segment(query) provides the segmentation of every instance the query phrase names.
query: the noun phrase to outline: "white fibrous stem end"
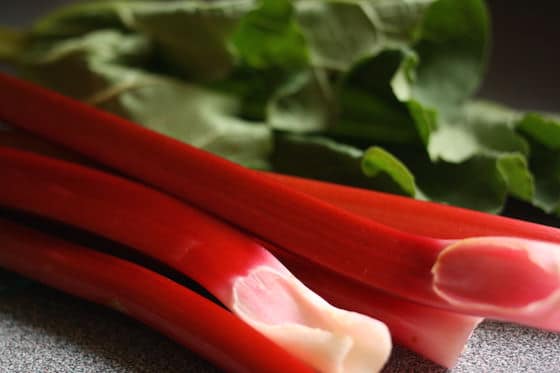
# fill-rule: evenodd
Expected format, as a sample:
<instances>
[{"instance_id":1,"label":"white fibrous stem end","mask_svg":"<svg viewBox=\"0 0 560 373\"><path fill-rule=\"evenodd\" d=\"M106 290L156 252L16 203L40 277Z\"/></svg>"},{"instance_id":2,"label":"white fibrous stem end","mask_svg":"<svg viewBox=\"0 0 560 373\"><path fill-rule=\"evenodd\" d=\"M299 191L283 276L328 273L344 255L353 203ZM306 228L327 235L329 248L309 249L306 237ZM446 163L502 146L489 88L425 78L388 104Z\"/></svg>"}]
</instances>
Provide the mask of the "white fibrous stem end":
<instances>
[{"instance_id":1,"label":"white fibrous stem end","mask_svg":"<svg viewBox=\"0 0 560 373\"><path fill-rule=\"evenodd\" d=\"M512 321L555 331L559 330L560 314L560 246L555 243L510 237L481 237L459 240L442 250L432 270L434 291L442 298L457 307L489 317Z\"/></svg>"},{"instance_id":2,"label":"white fibrous stem end","mask_svg":"<svg viewBox=\"0 0 560 373\"><path fill-rule=\"evenodd\" d=\"M320 372L331 373L346 373L379 372L385 364L391 352L391 338L387 327L382 322L361 314L340 309L331 305L308 288L283 267L262 265L252 269L246 276L236 278L234 283L231 309L239 317L289 352Z\"/></svg>"}]
</instances>

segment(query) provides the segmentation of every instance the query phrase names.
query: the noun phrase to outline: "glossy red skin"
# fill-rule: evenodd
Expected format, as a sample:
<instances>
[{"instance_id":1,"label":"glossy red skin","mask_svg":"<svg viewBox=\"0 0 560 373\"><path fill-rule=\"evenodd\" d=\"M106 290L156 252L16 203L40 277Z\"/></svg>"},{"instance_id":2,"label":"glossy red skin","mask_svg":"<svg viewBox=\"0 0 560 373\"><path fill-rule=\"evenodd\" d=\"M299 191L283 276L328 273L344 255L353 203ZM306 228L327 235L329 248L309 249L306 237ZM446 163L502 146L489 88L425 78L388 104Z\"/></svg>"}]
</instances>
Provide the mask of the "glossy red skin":
<instances>
[{"instance_id":1,"label":"glossy red skin","mask_svg":"<svg viewBox=\"0 0 560 373\"><path fill-rule=\"evenodd\" d=\"M27 132L12 128L4 128L0 127L0 146L13 148L30 151L47 156L92 166L95 166L85 158L74 152L72 152L57 145L35 136Z\"/></svg>"},{"instance_id":2,"label":"glossy red skin","mask_svg":"<svg viewBox=\"0 0 560 373\"><path fill-rule=\"evenodd\" d=\"M441 365L448 367L454 366L470 334L477 323L478 319L463 315L420 305L400 299L348 279L314 265L302 263L301 259L282 250L264 245L282 260L297 276L320 295L324 297L338 307L362 313L381 320L386 323L396 341ZM6 131L0 133L0 144L51 156L60 157L78 162L83 161L73 154L54 145L35 139L26 138L28 134L13 134ZM446 348L441 348L443 340Z\"/></svg>"},{"instance_id":3,"label":"glossy red skin","mask_svg":"<svg viewBox=\"0 0 560 373\"><path fill-rule=\"evenodd\" d=\"M0 75L0 119L58 143L181 198L272 243L346 276L399 296L428 305L466 313L520 322L529 325L555 330L559 328L556 318L557 312L545 318L534 316L536 312L516 313L509 309L478 307L474 298L469 303L451 304L435 291L431 271L441 250L452 242L403 232L352 213L316 198L281 185L259 173L244 168L219 157L144 128L119 117L100 111L71 99L14 78ZM471 277L483 275L490 281L498 273L472 273ZM538 312L554 312L539 307ZM528 261L529 266L537 265Z\"/></svg>"},{"instance_id":4,"label":"glossy red skin","mask_svg":"<svg viewBox=\"0 0 560 373\"><path fill-rule=\"evenodd\" d=\"M410 198L373 191L280 174L262 173L272 179L284 185L305 193L353 213L412 233L447 239L458 239L477 236L510 236L554 242L560 242L560 229L524 221L436 203L416 200Z\"/></svg>"},{"instance_id":5,"label":"glossy red skin","mask_svg":"<svg viewBox=\"0 0 560 373\"><path fill-rule=\"evenodd\" d=\"M496 215L437 203L417 200L407 197L288 175L267 172L263 174L284 185L317 198L353 213L368 218L397 229L417 234L446 239L458 239L476 236L511 236L555 242L560 242L560 229ZM82 156L24 132L11 130L0 131L0 145L12 147L87 165L92 165Z\"/></svg>"},{"instance_id":6,"label":"glossy red skin","mask_svg":"<svg viewBox=\"0 0 560 373\"><path fill-rule=\"evenodd\" d=\"M166 195L125 179L79 165L9 148L0 148L0 168L5 179L10 181L0 187L0 204L34 213L85 229L129 246L172 267L197 281L227 305L230 305L231 285L237 276L244 276L257 264L270 264L271 255L261 246L243 234L225 224Z\"/></svg>"},{"instance_id":7,"label":"glossy red skin","mask_svg":"<svg viewBox=\"0 0 560 373\"><path fill-rule=\"evenodd\" d=\"M0 119L64 146L159 188L279 246L296 252L307 259L355 279L403 296L407 296L432 305L449 307L433 292L431 268L440 250L447 244L434 239L408 234L355 215L287 187L282 186L258 173L234 164L224 159L144 128L119 117L103 112L74 100L12 77L0 75Z\"/></svg>"},{"instance_id":8,"label":"glossy red skin","mask_svg":"<svg viewBox=\"0 0 560 373\"><path fill-rule=\"evenodd\" d=\"M99 162L159 188L246 230L263 239L334 271L369 285L408 299L432 306L489 317L502 318L538 327L558 329L554 316L542 320L529 314L512 314L510 310L472 308L472 304L450 304L434 290L431 270L439 254L451 242L403 232L350 212L288 187L283 186L269 178L206 152L144 128L119 117L99 110L29 83L0 74L0 119L70 148Z\"/></svg>"},{"instance_id":9,"label":"glossy red skin","mask_svg":"<svg viewBox=\"0 0 560 373\"><path fill-rule=\"evenodd\" d=\"M552 228L463 209L415 200L386 194L283 175L266 174L275 180L353 212L389 225L416 233L451 238L462 238L473 235L507 235L545 240L550 239L554 240L558 234L558 230ZM428 331L425 338L445 337L448 346L454 345L461 346L475 322L471 318L398 300L379 292L314 266L303 266L289 256L279 254L296 274L320 294L339 306L377 317L387 322L397 341L419 352L445 366L453 366L458 351L443 353L441 348L430 348L425 342L422 335L415 338L407 328L401 328L409 323L406 318L401 323L402 313L407 313L418 320L414 324L422 324L428 329L433 329L433 335ZM26 141L9 144L22 148L28 148L40 152L44 146L38 148ZM429 323L437 319L437 323L429 327ZM387 315L388 308L393 310Z\"/></svg>"},{"instance_id":10,"label":"glossy red skin","mask_svg":"<svg viewBox=\"0 0 560 373\"><path fill-rule=\"evenodd\" d=\"M175 199L139 184L78 165L12 149L0 148L0 168L5 179L10 181L0 186L0 204L28 211L85 229L135 248L143 253L171 266L197 281L223 302L229 304L232 282L236 276L244 276L256 264L266 263L270 255L262 247L239 232L197 210L192 209Z\"/></svg>"},{"instance_id":11,"label":"glossy red skin","mask_svg":"<svg viewBox=\"0 0 560 373\"><path fill-rule=\"evenodd\" d=\"M204 357L226 371L250 373L257 372L298 372L313 373L312 369L306 366L234 316L212 302L166 278L139 266L123 260L72 244L0 219L0 267L13 271L68 293L115 309L150 326Z\"/></svg>"}]
</instances>

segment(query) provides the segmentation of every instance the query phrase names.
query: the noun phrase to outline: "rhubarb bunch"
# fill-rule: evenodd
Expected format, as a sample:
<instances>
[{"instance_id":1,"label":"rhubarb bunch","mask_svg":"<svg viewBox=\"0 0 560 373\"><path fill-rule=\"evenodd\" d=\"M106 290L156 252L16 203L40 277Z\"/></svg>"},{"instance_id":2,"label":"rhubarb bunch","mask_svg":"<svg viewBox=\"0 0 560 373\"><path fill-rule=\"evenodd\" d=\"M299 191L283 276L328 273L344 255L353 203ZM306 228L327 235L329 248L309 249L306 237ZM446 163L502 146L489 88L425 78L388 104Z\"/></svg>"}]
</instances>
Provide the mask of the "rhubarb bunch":
<instances>
[{"instance_id":1,"label":"rhubarb bunch","mask_svg":"<svg viewBox=\"0 0 560 373\"><path fill-rule=\"evenodd\" d=\"M431 306L479 316L508 320L552 330L558 330L556 299L558 280L556 244L515 238L485 237L474 240L445 240L403 232L348 212L313 197L278 184L260 174L198 149L138 126L121 118L95 109L68 98L4 75L0 82L5 89L0 89L0 117L9 123L49 139L131 176L142 180L253 233L260 238L350 278L410 300ZM509 290L520 289L508 299L501 299L494 305L492 295L500 286L486 289L486 284L508 285ZM523 290L525 284L535 287L536 292ZM462 262L467 259L472 265L465 271ZM467 290L457 284L466 284Z\"/></svg>"},{"instance_id":2,"label":"rhubarb bunch","mask_svg":"<svg viewBox=\"0 0 560 373\"><path fill-rule=\"evenodd\" d=\"M124 244L177 270L198 282L244 321L300 359L322 372L358 372L381 369L390 354L391 340L387 328L380 322L365 316L333 307L302 284L274 257L256 242L221 222L174 199L138 184L84 167L7 148L0 148L0 167L11 182L0 189L0 204L47 217L87 230Z\"/></svg>"},{"instance_id":3,"label":"rhubarb bunch","mask_svg":"<svg viewBox=\"0 0 560 373\"><path fill-rule=\"evenodd\" d=\"M263 241L266 247L286 264L298 277L319 294L337 306L377 318L387 324L395 341L446 367L451 367L455 364L475 326L480 322L480 318L466 316L432 308L405 301L337 274L333 272L308 263L297 256ZM6 146L35 152L83 163L83 159L73 153L25 133L8 130L0 132L0 143ZM99 185L97 189L103 189L105 185ZM301 179L287 178L296 181ZM304 184L308 180L301 180Z\"/></svg>"}]
</instances>

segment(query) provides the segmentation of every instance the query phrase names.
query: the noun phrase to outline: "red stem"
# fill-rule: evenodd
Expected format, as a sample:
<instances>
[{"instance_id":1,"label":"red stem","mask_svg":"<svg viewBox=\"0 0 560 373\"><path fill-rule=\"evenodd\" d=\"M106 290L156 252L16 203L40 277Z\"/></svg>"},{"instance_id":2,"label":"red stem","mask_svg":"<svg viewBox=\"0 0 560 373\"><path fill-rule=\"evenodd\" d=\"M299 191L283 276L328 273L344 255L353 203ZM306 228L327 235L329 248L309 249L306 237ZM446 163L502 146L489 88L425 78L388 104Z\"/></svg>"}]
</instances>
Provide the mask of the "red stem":
<instances>
[{"instance_id":1,"label":"red stem","mask_svg":"<svg viewBox=\"0 0 560 373\"><path fill-rule=\"evenodd\" d=\"M24 131L15 128L5 127L0 122L0 146L13 148L27 151L31 151L40 154L59 159L66 160L85 165L92 166L94 165L84 157L75 152L73 152Z\"/></svg>"},{"instance_id":2,"label":"red stem","mask_svg":"<svg viewBox=\"0 0 560 373\"><path fill-rule=\"evenodd\" d=\"M319 294L337 306L382 320L386 323L396 341L435 362L446 367L454 366L475 326L479 323L481 319L448 312L398 299L390 295L343 277L335 273L304 262L300 258L275 247L265 244L267 248L282 259L289 269ZM67 151L36 138L29 138L29 134L3 130L0 134L0 144L21 149L68 159L78 162L83 162L80 158Z\"/></svg>"},{"instance_id":3,"label":"red stem","mask_svg":"<svg viewBox=\"0 0 560 373\"><path fill-rule=\"evenodd\" d=\"M15 78L0 75L0 119L58 143L127 174L156 186L286 249L298 248L298 254L348 276L386 290L407 296L414 295L419 300L441 306L442 302L431 290L431 270L439 251L446 244L429 238L410 235L356 216L286 187L279 186L270 179L218 157L144 128L119 117L95 109L79 102ZM341 261L341 249L346 253Z\"/></svg>"},{"instance_id":4,"label":"red stem","mask_svg":"<svg viewBox=\"0 0 560 373\"><path fill-rule=\"evenodd\" d=\"M322 200L350 212L375 221L412 233L447 239L459 239L477 236L510 236L554 242L560 242L560 229L524 221L436 203L416 200L410 198L379 192L308 179L285 175L270 173L263 173L281 184Z\"/></svg>"},{"instance_id":5,"label":"red stem","mask_svg":"<svg viewBox=\"0 0 560 373\"><path fill-rule=\"evenodd\" d=\"M312 370L237 318L212 302L166 278L129 262L66 242L24 227L0 219L0 267L10 270L76 296L107 306L149 325L229 372L314 372Z\"/></svg>"},{"instance_id":6,"label":"red stem","mask_svg":"<svg viewBox=\"0 0 560 373\"><path fill-rule=\"evenodd\" d=\"M476 236L509 236L555 242L560 242L560 229L553 227L457 207L431 202L423 201L391 194L283 174L265 172L263 174L286 186L320 199L354 214L370 219L394 228L416 234L447 239L458 239ZM28 151L99 168L80 155L25 132L14 129L4 130L0 129L0 145Z\"/></svg>"},{"instance_id":7,"label":"red stem","mask_svg":"<svg viewBox=\"0 0 560 373\"><path fill-rule=\"evenodd\" d=\"M127 245L173 268L197 281L245 321L314 367L328 370L329 364L372 363L371 367L382 366L390 350L390 339L386 326L375 320L333 308L306 289L268 252L254 240L227 225L164 194L122 178L74 164L8 148L0 148L0 168L9 183L0 188L0 204L38 214L85 229ZM358 325L364 325L370 334L367 339L352 329L352 323L338 323L349 318ZM290 342L291 333L306 333L310 337L295 347L295 342ZM333 335L332 343L327 344L312 334ZM356 343L347 348L343 338L353 338ZM270 281L265 293L261 295L263 281ZM308 313L317 316L307 325L301 323L308 321ZM328 348L332 355L315 353ZM350 353L355 350L364 352L357 355Z\"/></svg>"},{"instance_id":8,"label":"red stem","mask_svg":"<svg viewBox=\"0 0 560 373\"><path fill-rule=\"evenodd\" d=\"M480 307L475 298L459 304L434 288L432 269L441 250L448 246L449 242L405 233L353 214L287 187L280 186L271 179L215 156L146 129L120 118L25 82L5 76L0 76L0 118L70 148L191 202L271 242L344 275L413 300L434 306L522 322L531 325L555 329L559 328L554 312L542 320L539 315L524 309L520 317L515 309L499 307ZM548 254L546 266L537 271L531 281L538 285L540 278L555 286L557 282L551 269L558 260L541 247L538 254ZM493 281L499 273L466 273L466 282L486 275L487 281ZM440 275L438 285L442 287L455 279ZM524 258L527 266L541 266L528 255ZM498 247L492 241L492 248L507 252L515 249L510 246ZM445 267L460 267L460 262L448 260ZM531 250L526 241L520 250ZM546 301L546 313L554 308ZM454 245L454 251L464 250L460 245ZM497 255L497 250L490 250L489 255Z\"/></svg>"},{"instance_id":9,"label":"red stem","mask_svg":"<svg viewBox=\"0 0 560 373\"><path fill-rule=\"evenodd\" d=\"M265 249L239 232L203 213L191 208L168 196L131 181L78 165L8 148L0 148L0 166L3 176L8 181L0 189L0 204L32 212L85 229L127 245L175 268L198 282L226 304L230 303L231 284L237 276L245 276L252 266L272 257Z\"/></svg>"}]
</instances>

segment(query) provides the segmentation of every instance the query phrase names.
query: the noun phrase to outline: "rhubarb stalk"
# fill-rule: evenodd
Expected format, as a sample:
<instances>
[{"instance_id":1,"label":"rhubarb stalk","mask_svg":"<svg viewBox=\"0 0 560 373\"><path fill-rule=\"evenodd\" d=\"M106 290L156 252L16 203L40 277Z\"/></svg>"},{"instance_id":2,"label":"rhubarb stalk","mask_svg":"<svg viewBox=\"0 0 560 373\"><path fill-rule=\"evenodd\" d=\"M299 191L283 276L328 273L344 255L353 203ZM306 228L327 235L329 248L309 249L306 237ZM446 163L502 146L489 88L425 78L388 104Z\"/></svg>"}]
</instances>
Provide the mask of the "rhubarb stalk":
<instances>
[{"instance_id":1,"label":"rhubarb stalk","mask_svg":"<svg viewBox=\"0 0 560 373\"><path fill-rule=\"evenodd\" d=\"M511 250L501 252L494 260L481 263L472 254L478 250L484 252L495 249L497 245L494 240L476 239L466 239L458 250L452 244L442 252L439 260L432 270L434 275L434 289L451 303L466 304L473 296L478 299L485 297L495 305L488 305L488 309L503 307L521 307L532 299L534 308L544 308L558 302L560 295L553 295L560 271L555 255L550 256L550 245L533 241L530 254L525 249L523 243L528 241L510 241ZM560 243L560 229L454 207L371 191L289 176L269 173L267 176L286 185L361 216L399 228L405 228L411 232L452 239L464 239L470 236L493 236L500 235ZM503 268L504 275L496 277L495 281L489 282L482 278L477 287L470 283L466 285L459 280L456 271L466 272L483 269L486 265L490 271L502 268L507 261L507 269ZM540 271L543 268L551 276L540 278L537 284L531 282L533 278L531 270ZM513 283L507 271L517 265L523 268L517 272L520 277ZM461 263L460 268L450 266L445 268L446 260L453 260ZM523 267L528 256L537 266L530 268ZM506 243L509 239L504 237L499 244Z\"/></svg>"},{"instance_id":2,"label":"rhubarb stalk","mask_svg":"<svg viewBox=\"0 0 560 373\"><path fill-rule=\"evenodd\" d=\"M395 228L417 234L448 239L459 239L478 236L509 236L560 243L560 230L556 228L524 221L437 203L417 200L396 195L286 175L271 173L262 173L268 177L284 185L302 192L350 212Z\"/></svg>"},{"instance_id":3,"label":"rhubarb stalk","mask_svg":"<svg viewBox=\"0 0 560 373\"><path fill-rule=\"evenodd\" d=\"M388 326L395 341L408 348L441 365L450 368L455 365L472 331L482 319L449 312L409 302L351 280L326 269L307 263L300 258L285 251L265 243L266 247L282 260L291 271L308 286L330 302L338 307L361 313L381 320ZM0 144L26 150L81 162L81 159L70 152L35 138L28 138L29 134L0 131Z\"/></svg>"},{"instance_id":4,"label":"rhubarb stalk","mask_svg":"<svg viewBox=\"0 0 560 373\"><path fill-rule=\"evenodd\" d=\"M555 285L560 286L556 267L558 247L552 244L535 244L530 240L520 240L514 245L499 237L489 237L476 242L490 250L474 250L480 266L471 268L472 272L461 272L460 255L451 255L442 268L439 256L449 246L456 252L468 254L471 244L408 234L355 215L305 194L277 184L273 180L208 153L136 125L123 119L26 82L3 75L0 79L0 118L9 123L66 146L91 158L162 189L249 231L272 243L351 278L411 300L433 306L492 318L503 319L552 330L560 330L560 309ZM538 288L542 282L545 289L542 298L516 296L516 304L492 304L486 295L477 299L477 288L500 279L506 273L513 283L519 278L525 279ZM459 280L473 285L467 294L458 294L461 289L453 288L452 303L446 291L448 284ZM495 257L506 258L513 255L522 258L510 267L506 261L493 271L486 270ZM547 254L547 267L533 258ZM450 273L464 276L460 279L448 277ZM531 279L525 276L526 271L532 274Z\"/></svg>"},{"instance_id":5,"label":"rhubarb stalk","mask_svg":"<svg viewBox=\"0 0 560 373\"><path fill-rule=\"evenodd\" d=\"M107 306L136 319L158 330L229 372L279 372L314 372L311 368L299 361L231 314L212 302L166 278L129 262L66 242L48 235L0 219L0 267L20 274L73 295Z\"/></svg>"},{"instance_id":6,"label":"rhubarb stalk","mask_svg":"<svg viewBox=\"0 0 560 373\"><path fill-rule=\"evenodd\" d=\"M70 163L12 149L0 148L0 167L9 183L0 186L0 204L52 218L85 229L130 246L164 263L197 281L246 322L305 362L322 372L356 372L380 370L389 356L391 343L387 328L380 322L360 314L335 308L309 290L263 247L231 227L168 196L124 179Z\"/></svg>"}]
</instances>

